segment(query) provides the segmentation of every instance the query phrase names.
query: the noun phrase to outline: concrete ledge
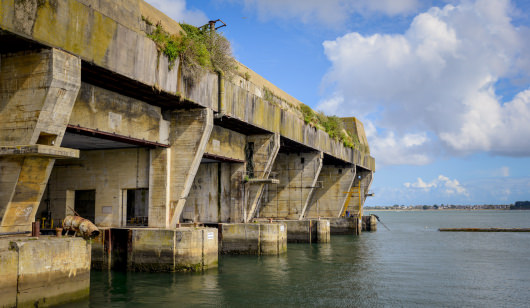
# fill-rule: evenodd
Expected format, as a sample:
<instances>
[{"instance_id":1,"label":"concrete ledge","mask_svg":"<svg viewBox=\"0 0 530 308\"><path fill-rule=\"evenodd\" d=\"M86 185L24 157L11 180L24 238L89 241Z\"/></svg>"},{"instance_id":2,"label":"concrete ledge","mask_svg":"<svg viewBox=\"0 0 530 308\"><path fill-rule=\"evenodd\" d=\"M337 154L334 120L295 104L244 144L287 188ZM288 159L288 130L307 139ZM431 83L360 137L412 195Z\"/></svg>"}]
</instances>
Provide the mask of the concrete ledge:
<instances>
[{"instance_id":1,"label":"concrete ledge","mask_svg":"<svg viewBox=\"0 0 530 308\"><path fill-rule=\"evenodd\" d=\"M249 179L248 182L250 184L278 184L281 182L277 179L266 179L252 178L254 179Z\"/></svg>"},{"instance_id":2,"label":"concrete ledge","mask_svg":"<svg viewBox=\"0 0 530 308\"><path fill-rule=\"evenodd\" d=\"M287 251L287 226L283 223L237 223L233 224L219 224L219 229L220 253L225 254L269 255L278 255Z\"/></svg>"},{"instance_id":3,"label":"concrete ledge","mask_svg":"<svg viewBox=\"0 0 530 308\"><path fill-rule=\"evenodd\" d=\"M89 293L90 279L91 244L80 238L61 238L40 236L40 238L22 237L0 238L0 306L50 306L65 303L86 297Z\"/></svg>"},{"instance_id":4,"label":"concrete ledge","mask_svg":"<svg viewBox=\"0 0 530 308\"><path fill-rule=\"evenodd\" d=\"M287 241L291 243L326 243L330 241L330 224L328 220L321 220L311 219L309 220L287 220L283 222L287 225Z\"/></svg>"},{"instance_id":5,"label":"concrete ledge","mask_svg":"<svg viewBox=\"0 0 530 308\"><path fill-rule=\"evenodd\" d=\"M0 156L37 156L53 158L59 159L74 158L79 158L79 150L75 149L66 148L53 146L36 144L37 145L6 146L0 147Z\"/></svg>"}]
</instances>

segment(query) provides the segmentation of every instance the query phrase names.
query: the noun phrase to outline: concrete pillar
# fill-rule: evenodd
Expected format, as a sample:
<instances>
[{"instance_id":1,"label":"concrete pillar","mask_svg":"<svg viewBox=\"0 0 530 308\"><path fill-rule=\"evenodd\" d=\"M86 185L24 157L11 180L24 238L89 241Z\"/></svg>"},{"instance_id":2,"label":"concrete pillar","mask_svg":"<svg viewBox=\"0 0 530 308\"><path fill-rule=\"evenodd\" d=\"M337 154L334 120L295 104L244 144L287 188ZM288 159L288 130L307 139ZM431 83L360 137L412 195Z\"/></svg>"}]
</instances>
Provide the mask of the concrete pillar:
<instances>
[{"instance_id":1,"label":"concrete pillar","mask_svg":"<svg viewBox=\"0 0 530 308\"><path fill-rule=\"evenodd\" d=\"M263 180L268 179L278 153L280 146L280 137L278 133L274 134L260 135L252 135L247 137L247 145L252 142L253 152L251 157L251 161L247 161L247 164L252 164L253 174L246 175L249 177L255 178ZM256 211L260 203L264 191L265 183L249 183L246 197L248 206L245 216L247 222L256 216Z\"/></svg>"},{"instance_id":2,"label":"concrete pillar","mask_svg":"<svg viewBox=\"0 0 530 308\"><path fill-rule=\"evenodd\" d=\"M305 218L311 218L326 217L330 218L335 217L339 217L342 212L347 196L346 192L350 189L355 178L355 168L353 167L344 166L324 165L319 175L318 182L322 186L316 189L306 211Z\"/></svg>"},{"instance_id":3,"label":"concrete pillar","mask_svg":"<svg viewBox=\"0 0 530 308\"><path fill-rule=\"evenodd\" d=\"M259 217L267 217L291 219L299 219L307 205L316 183L315 179L317 179L322 167L322 152L310 152L308 153L282 153L278 154L273 170L278 174L279 184L275 185L269 185L268 194L268 198L263 203L259 211Z\"/></svg>"},{"instance_id":4,"label":"concrete pillar","mask_svg":"<svg viewBox=\"0 0 530 308\"><path fill-rule=\"evenodd\" d=\"M367 194L371 185L372 180L373 176L373 172L368 170L361 169L357 170L357 171L353 186L355 192L350 200L347 210L348 211L353 214L362 215L361 211L367 196Z\"/></svg>"},{"instance_id":5,"label":"concrete pillar","mask_svg":"<svg viewBox=\"0 0 530 308\"><path fill-rule=\"evenodd\" d=\"M150 191L149 222L149 227L158 227L173 228L179 222L181 214L203 155L213 127L213 111L209 109L197 109L193 110L182 110L171 112L167 115L170 121L170 133L169 140L171 147L167 149L155 149L151 151Z\"/></svg>"},{"instance_id":6,"label":"concrete pillar","mask_svg":"<svg viewBox=\"0 0 530 308\"><path fill-rule=\"evenodd\" d=\"M23 52L15 54L1 55L0 66L0 145L4 149L0 154L0 217L2 217L0 232L17 231L29 231L56 158L69 157L78 157L78 150L59 148L81 83L81 62L79 58L56 49L48 49L34 52Z\"/></svg>"},{"instance_id":7,"label":"concrete pillar","mask_svg":"<svg viewBox=\"0 0 530 308\"><path fill-rule=\"evenodd\" d=\"M219 250L221 254L234 254L257 255L278 255L287 251L287 228L285 222L277 222L273 223L245 223L223 224L219 224L219 238L220 246Z\"/></svg>"},{"instance_id":8,"label":"concrete pillar","mask_svg":"<svg viewBox=\"0 0 530 308\"><path fill-rule=\"evenodd\" d=\"M60 238L43 236L36 238L21 236L21 237L0 238L0 307L43 307L59 305L89 296L90 276L91 244L81 238Z\"/></svg>"},{"instance_id":9,"label":"concrete pillar","mask_svg":"<svg viewBox=\"0 0 530 308\"><path fill-rule=\"evenodd\" d=\"M326 243L330 242L330 224L329 220L309 219L305 220L289 220L281 221L287 225L287 241L293 243Z\"/></svg>"}]
</instances>

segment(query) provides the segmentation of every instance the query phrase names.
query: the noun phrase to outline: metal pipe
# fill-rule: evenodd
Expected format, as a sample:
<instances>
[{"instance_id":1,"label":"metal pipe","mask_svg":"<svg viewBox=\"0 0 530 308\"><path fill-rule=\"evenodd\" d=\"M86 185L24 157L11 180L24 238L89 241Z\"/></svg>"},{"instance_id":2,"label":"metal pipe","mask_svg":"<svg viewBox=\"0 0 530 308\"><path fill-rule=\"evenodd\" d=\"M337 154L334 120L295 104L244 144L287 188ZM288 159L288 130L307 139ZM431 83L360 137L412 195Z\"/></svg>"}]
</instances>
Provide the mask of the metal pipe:
<instances>
[{"instance_id":1,"label":"metal pipe","mask_svg":"<svg viewBox=\"0 0 530 308\"><path fill-rule=\"evenodd\" d=\"M40 233L40 226L39 222L32 222L32 231L31 233L33 237L39 237Z\"/></svg>"},{"instance_id":2,"label":"metal pipe","mask_svg":"<svg viewBox=\"0 0 530 308\"><path fill-rule=\"evenodd\" d=\"M0 236L9 235L15 235L28 234L32 232L30 231L19 231L15 232L0 232Z\"/></svg>"},{"instance_id":3,"label":"metal pipe","mask_svg":"<svg viewBox=\"0 0 530 308\"><path fill-rule=\"evenodd\" d=\"M93 238L98 236L100 232L98 228L89 220L83 218L79 216L67 216L63 222L63 226L64 230L69 231L73 231L78 232L85 238Z\"/></svg>"}]
</instances>

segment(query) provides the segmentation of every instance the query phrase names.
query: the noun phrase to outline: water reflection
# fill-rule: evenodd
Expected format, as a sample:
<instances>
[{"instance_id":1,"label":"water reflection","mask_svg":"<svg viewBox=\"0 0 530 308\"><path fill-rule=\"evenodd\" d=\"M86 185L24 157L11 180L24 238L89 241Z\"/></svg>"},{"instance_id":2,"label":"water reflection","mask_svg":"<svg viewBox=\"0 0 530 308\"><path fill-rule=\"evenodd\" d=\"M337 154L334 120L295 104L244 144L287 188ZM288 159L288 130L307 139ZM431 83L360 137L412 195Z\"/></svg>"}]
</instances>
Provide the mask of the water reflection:
<instances>
[{"instance_id":1,"label":"water reflection","mask_svg":"<svg viewBox=\"0 0 530 308\"><path fill-rule=\"evenodd\" d=\"M530 252L530 234L502 233L489 234L469 233L443 233L435 231L440 227L479 226L527 226L530 222L530 211L509 214L452 212L432 212L377 213L392 231L381 228L375 233L364 233L360 236L332 236L330 244L289 244L287 253L281 256L220 256L219 268L201 274L157 273L92 272L90 300L69 305L69 307L96 307L197 306L261 307L270 306L393 307L412 307L416 306L445 307L475 306L488 307L504 306L519 307L527 306L530 301L530 268L527 263ZM500 218L509 220L499 223Z\"/></svg>"}]
</instances>

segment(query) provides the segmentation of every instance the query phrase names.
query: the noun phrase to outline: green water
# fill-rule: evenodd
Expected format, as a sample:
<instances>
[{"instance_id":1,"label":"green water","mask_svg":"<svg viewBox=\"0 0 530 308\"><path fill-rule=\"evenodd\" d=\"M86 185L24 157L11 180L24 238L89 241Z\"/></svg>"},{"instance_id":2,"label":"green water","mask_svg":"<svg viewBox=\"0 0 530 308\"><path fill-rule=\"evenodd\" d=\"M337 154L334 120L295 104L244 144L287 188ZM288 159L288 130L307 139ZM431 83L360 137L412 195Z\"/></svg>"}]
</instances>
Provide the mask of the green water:
<instances>
[{"instance_id":1,"label":"green water","mask_svg":"<svg viewBox=\"0 0 530 308\"><path fill-rule=\"evenodd\" d=\"M448 233L436 231L441 227L530 227L530 211L421 211L417 212L375 212L392 231L387 230L379 223L377 233L364 233L360 236L332 236L331 244L289 244L287 253L279 257L225 256L220 258L218 269L208 271L203 274L92 272L90 298L82 302L72 303L69 307L179 307L202 306L243 307L291 306L296 307L315 306L338 307L530 307L530 233Z\"/></svg>"}]
</instances>

